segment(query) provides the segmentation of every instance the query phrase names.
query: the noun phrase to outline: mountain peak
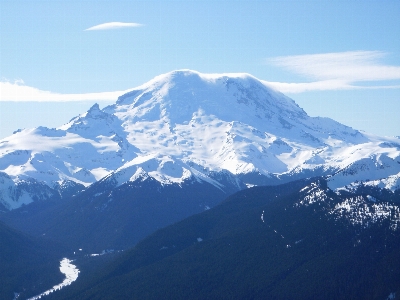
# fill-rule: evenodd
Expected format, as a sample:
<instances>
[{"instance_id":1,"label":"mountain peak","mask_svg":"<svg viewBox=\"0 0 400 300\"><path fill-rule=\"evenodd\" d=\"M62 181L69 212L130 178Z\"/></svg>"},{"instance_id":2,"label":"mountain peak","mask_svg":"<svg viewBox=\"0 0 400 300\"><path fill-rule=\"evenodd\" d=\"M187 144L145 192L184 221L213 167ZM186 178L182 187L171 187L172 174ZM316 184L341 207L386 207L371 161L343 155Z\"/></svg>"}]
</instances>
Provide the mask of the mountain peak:
<instances>
[{"instance_id":1,"label":"mountain peak","mask_svg":"<svg viewBox=\"0 0 400 300\"><path fill-rule=\"evenodd\" d=\"M188 69L177 69L179 70L174 70L164 74L158 76L154 78L155 81L159 80L174 81L176 82L180 80L186 81L192 79L196 80L200 80L212 82L222 78L226 79L229 78L233 79L252 80L259 81L257 78L250 74L246 73L202 73L194 70Z\"/></svg>"},{"instance_id":2,"label":"mountain peak","mask_svg":"<svg viewBox=\"0 0 400 300\"><path fill-rule=\"evenodd\" d=\"M86 116L86 117L97 118L102 118L108 116L108 114L102 111L99 106L98 103L96 103L87 111Z\"/></svg>"},{"instance_id":3,"label":"mountain peak","mask_svg":"<svg viewBox=\"0 0 400 300\"><path fill-rule=\"evenodd\" d=\"M100 107L99 107L98 103L96 103L87 111L91 113L94 112L100 111Z\"/></svg>"},{"instance_id":4,"label":"mountain peak","mask_svg":"<svg viewBox=\"0 0 400 300\"><path fill-rule=\"evenodd\" d=\"M294 119L304 119L309 116L290 98L268 87L255 77L245 73L205 74L190 70L177 70L156 77L147 83L120 97L114 107L114 111L106 110L112 113L119 113L126 112L136 121L161 119L166 118L170 124L182 124L182 122L189 122L200 109L206 115L213 116L227 122L238 121L249 124L255 127L265 126L266 122L274 120L279 123L283 118Z\"/></svg>"}]
</instances>

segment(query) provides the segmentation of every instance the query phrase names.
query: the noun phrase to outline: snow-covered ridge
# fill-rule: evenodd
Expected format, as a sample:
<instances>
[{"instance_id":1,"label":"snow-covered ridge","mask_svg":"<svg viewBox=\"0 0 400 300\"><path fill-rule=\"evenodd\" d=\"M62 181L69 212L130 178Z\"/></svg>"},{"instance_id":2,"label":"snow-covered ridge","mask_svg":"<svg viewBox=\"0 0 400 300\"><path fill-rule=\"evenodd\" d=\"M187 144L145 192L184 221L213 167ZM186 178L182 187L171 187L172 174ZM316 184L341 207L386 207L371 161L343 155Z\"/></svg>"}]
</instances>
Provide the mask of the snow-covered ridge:
<instances>
[{"instance_id":1,"label":"snow-covered ridge","mask_svg":"<svg viewBox=\"0 0 400 300\"><path fill-rule=\"evenodd\" d=\"M101 109L96 103L89 110L56 129L41 127L18 131L11 136L0 141L0 171L10 176L0 184L0 201L8 210L33 201L34 193L9 194L8 190L15 189L20 180L33 180L45 184L50 188L68 181L87 186L103 178L113 178L118 185L150 176L164 184L177 184L190 179L203 180L220 187L218 182L210 174L225 172L239 178L243 175L254 174L277 179L283 176L297 178L309 176L318 170L318 175L332 175L329 185L334 189L343 187L357 180L376 182L392 189L397 188L400 169L400 139L372 136L358 131L327 118L311 118L291 99L281 93L266 86L263 82L248 74L203 74L189 70L179 70L158 76L128 93L119 97L115 104ZM254 185L249 176L244 183Z\"/></svg>"},{"instance_id":2,"label":"snow-covered ridge","mask_svg":"<svg viewBox=\"0 0 400 300\"><path fill-rule=\"evenodd\" d=\"M348 220L353 225L358 225L364 228L366 228L372 224L380 222L384 220L389 220L390 223L389 228L394 231L400 228L400 207L396 205L385 202L377 202L375 198L368 195L366 200L364 196L354 196L346 199L342 202L336 205L334 209L330 213L337 219L343 218Z\"/></svg>"},{"instance_id":3,"label":"snow-covered ridge","mask_svg":"<svg viewBox=\"0 0 400 300\"><path fill-rule=\"evenodd\" d=\"M357 195L357 193L352 193L348 190L348 196L333 195L332 191L318 181L310 184L299 191L300 195L299 200L293 205L296 207L306 207L312 205L322 205L324 211L336 221L344 220L353 226L357 226L365 229L374 224L381 224L387 221L388 228L394 231L400 229L400 207L394 203L386 201L381 201L370 195Z\"/></svg>"}]
</instances>

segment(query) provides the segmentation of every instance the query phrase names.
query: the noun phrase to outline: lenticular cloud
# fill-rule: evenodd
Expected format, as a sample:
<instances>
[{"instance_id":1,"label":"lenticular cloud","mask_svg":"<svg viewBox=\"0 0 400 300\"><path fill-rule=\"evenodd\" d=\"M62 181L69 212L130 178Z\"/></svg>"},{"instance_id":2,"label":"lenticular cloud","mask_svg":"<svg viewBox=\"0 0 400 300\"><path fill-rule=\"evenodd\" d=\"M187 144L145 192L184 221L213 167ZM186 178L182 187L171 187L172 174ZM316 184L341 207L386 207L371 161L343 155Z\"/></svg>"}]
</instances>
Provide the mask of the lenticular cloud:
<instances>
[{"instance_id":1,"label":"lenticular cloud","mask_svg":"<svg viewBox=\"0 0 400 300\"><path fill-rule=\"evenodd\" d=\"M118 29L132 27L138 27L143 26L143 24L135 23L116 22L108 22L110 23L105 23L101 24L85 29L85 31L104 30Z\"/></svg>"},{"instance_id":2,"label":"lenticular cloud","mask_svg":"<svg viewBox=\"0 0 400 300\"><path fill-rule=\"evenodd\" d=\"M365 81L394 80L400 79L400 66L383 65L379 60L387 54L379 51L350 51L348 52L330 53L306 55L300 55L281 57L276 57L269 60L270 63L277 65L304 76L320 80L345 80L350 82Z\"/></svg>"}]
</instances>

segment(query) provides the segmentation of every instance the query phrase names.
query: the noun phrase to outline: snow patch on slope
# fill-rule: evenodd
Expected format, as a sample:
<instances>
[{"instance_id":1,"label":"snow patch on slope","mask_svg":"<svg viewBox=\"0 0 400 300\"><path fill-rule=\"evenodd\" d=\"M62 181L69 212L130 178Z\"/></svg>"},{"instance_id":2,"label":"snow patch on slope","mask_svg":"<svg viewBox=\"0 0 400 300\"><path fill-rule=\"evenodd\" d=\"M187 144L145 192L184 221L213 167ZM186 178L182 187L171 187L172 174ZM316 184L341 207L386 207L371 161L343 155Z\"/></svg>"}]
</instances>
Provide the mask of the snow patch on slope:
<instances>
[{"instance_id":1,"label":"snow patch on slope","mask_svg":"<svg viewBox=\"0 0 400 300\"><path fill-rule=\"evenodd\" d=\"M390 229L397 230L400 224L400 207L386 202L381 202L377 203L376 199L370 196L366 199L362 196L354 196L346 199L342 202L336 205L330 213L337 219L343 218L348 220L353 225L358 225L364 228L366 228L372 224L380 222L389 219L390 223Z\"/></svg>"}]
</instances>

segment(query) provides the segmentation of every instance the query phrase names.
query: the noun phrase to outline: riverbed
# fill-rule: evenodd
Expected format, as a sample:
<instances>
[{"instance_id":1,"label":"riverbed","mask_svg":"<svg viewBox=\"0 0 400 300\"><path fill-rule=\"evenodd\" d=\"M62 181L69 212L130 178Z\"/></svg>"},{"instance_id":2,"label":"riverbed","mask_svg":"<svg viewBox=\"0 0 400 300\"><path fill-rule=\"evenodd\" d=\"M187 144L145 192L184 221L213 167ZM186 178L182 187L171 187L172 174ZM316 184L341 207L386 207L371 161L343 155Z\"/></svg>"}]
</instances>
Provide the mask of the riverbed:
<instances>
[{"instance_id":1,"label":"riverbed","mask_svg":"<svg viewBox=\"0 0 400 300\"><path fill-rule=\"evenodd\" d=\"M59 284L54 286L50 289L36 296L32 297L26 300L35 300L40 299L44 296L49 295L49 294L62 289L64 287L69 285L73 282L77 280L80 271L78 270L76 266L72 264L73 260L69 260L68 258L63 258L60 262L60 272L64 274L66 277L63 281L63 282Z\"/></svg>"}]
</instances>

